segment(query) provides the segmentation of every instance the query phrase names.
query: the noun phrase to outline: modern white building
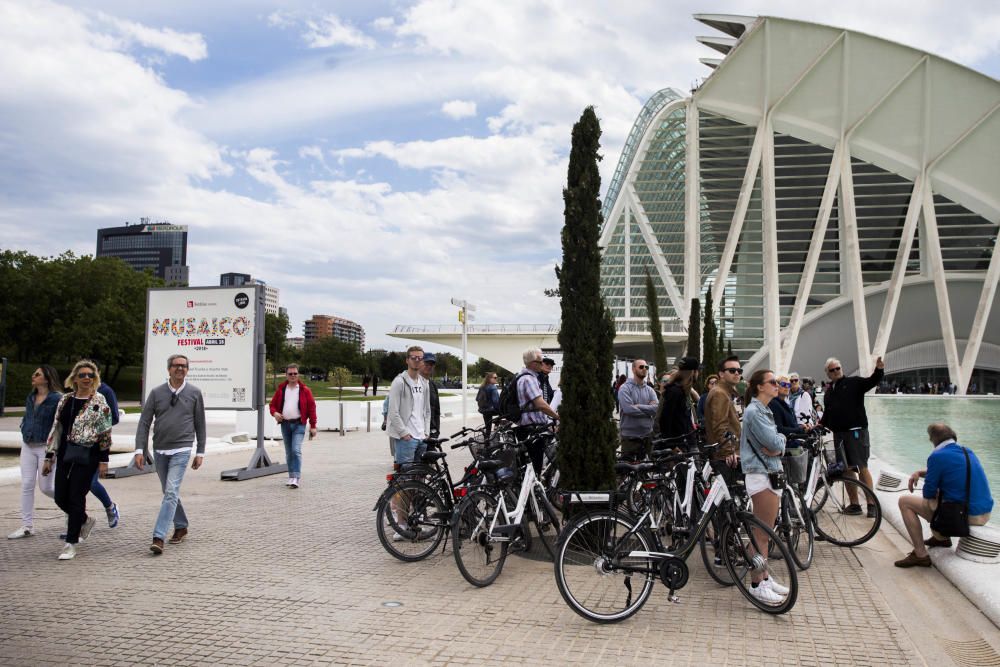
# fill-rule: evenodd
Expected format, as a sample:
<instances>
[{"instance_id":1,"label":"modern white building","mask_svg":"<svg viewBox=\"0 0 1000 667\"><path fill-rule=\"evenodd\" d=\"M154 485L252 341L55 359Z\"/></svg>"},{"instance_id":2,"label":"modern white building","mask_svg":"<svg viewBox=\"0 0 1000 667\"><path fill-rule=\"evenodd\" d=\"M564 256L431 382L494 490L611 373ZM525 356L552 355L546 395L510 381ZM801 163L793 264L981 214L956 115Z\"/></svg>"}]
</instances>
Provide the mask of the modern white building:
<instances>
[{"instance_id":1,"label":"modern white building","mask_svg":"<svg viewBox=\"0 0 1000 667\"><path fill-rule=\"evenodd\" d=\"M694 17L720 34L698 39L722 57L701 59L713 71L690 96L667 89L651 98L637 119L604 200L602 285L619 333L649 338L643 283L648 270L655 282L667 341L683 341L691 300L711 290L721 328L747 366L820 375L827 356L838 356L847 372L871 372L876 356L885 356L889 373L937 368L963 391L972 379L982 389L996 386L1000 364L1000 310L996 306L1000 262L995 252L1000 210L1000 82L940 57L872 36L833 27L769 17L701 15Z\"/></svg>"}]
</instances>

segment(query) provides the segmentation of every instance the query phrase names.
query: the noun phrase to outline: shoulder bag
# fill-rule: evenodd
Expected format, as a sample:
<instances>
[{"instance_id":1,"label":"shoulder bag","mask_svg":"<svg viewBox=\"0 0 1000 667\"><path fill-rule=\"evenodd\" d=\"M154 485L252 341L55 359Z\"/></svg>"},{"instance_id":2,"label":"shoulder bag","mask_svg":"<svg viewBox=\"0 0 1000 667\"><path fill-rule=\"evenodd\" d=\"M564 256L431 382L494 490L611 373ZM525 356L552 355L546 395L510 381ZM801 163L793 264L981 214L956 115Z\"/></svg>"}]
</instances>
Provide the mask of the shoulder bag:
<instances>
[{"instance_id":1,"label":"shoulder bag","mask_svg":"<svg viewBox=\"0 0 1000 667\"><path fill-rule=\"evenodd\" d=\"M965 498L964 502L944 501L941 491L938 492L938 504L932 516L930 524L932 530L949 537L964 537L969 535L968 517L969 513L969 503L971 488L971 465L967 449L962 447L966 462L966 473Z\"/></svg>"},{"instance_id":2,"label":"shoulder bag","mask_svg":"<svg viewBox=\"0 0 1000 667\"><path fill-rule=\"evenodd\" d=\"M768 476L771 487L776 491L782 491L786 486L786 477L783 471L777 472L765 472ZM748 431L747 434L747 440L751 450L767 471L767 465L755 447Z\"/></svg>"}]
</instances>

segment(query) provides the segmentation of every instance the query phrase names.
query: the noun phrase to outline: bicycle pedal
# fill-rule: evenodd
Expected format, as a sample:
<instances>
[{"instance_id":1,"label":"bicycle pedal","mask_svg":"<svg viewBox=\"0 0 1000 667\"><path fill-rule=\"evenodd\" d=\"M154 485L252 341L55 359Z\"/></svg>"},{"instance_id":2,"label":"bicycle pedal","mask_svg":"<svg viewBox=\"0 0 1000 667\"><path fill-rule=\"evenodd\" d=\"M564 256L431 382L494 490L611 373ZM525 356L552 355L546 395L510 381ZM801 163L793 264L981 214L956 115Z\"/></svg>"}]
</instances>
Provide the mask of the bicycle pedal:
<instances>
[{"instance_id":1,"label":"bicycle pedal","mask_svg":"<svg viewBox=\"0 0 1000 667\"><path fill-rule=\"evenodd\" d=\"M669 595L668 596L668 601L675 604L680 604L681 602L680 598L671 591Z\"/></svg>"}]
</instances>

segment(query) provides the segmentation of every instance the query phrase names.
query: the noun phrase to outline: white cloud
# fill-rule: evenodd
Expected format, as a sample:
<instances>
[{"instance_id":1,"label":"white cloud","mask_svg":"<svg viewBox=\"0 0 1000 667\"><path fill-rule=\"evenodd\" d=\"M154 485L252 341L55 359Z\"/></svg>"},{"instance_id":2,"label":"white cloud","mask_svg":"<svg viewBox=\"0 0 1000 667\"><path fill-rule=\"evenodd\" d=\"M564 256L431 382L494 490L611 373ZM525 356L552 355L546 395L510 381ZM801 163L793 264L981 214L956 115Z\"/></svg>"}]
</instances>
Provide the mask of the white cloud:
<instances>
[{"instance_id":1,"label":"white cloud","mask_svg":"<svg viewBox=\"0 0 1000 667\"><path fill-rule=\"evenodd\" d=\"M275 11L268 16L268 24L281 28L299 28L302 32L301 37L309 48L322 49L341 45L369 50L376 46L375 40L354 26L333 14L316 16L294 11Z\"/></svg>"},{"instance_id":2,"label":"white cloud","mask_svg":"<svg viewBox=\"0 0 1000 667\"><path fill-rule=\"evenodd\" d=\"M127 43L137 43L147 48L158 50L170 55L179 55L193 62L205 59L208 54L207 46L203 36L197 33L183 33L167 28L153 28L136 22L113 17L103 13L99 14L101 20L115 28Z\"/></svg>"},{"instance_id":3,"label":"white cloud","mask_svg":"<svg viewBox=\"0 0 1000 667\"><path fill-rule=\"evenodd\" d=\"M477 106L474 101L460 100L451 100L443 104L441 108L442 113L456 120L471 117L475 117L477 113Z\"/></svg>"}]
</instances>

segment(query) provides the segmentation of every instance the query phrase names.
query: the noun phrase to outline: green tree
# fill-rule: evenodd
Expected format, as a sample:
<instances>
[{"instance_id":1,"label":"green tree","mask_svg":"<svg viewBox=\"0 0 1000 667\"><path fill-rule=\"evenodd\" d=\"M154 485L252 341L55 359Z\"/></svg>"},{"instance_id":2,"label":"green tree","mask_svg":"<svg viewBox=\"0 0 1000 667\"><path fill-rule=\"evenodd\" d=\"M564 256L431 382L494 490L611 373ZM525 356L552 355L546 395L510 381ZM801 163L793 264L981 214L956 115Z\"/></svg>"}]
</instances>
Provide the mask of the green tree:
<instances>
[{"instance_id":1,"label":"green tree","mask_svg":"<svg viewBox=\"0 0 1000 667\"><path fill-rule=\"evenodd\" d=\"M290 355L285 351L287 334L291 331L291 325L285 313L281 312L277 314L265 313L265 347L267 355L272 367L271 382L273 390L275 380L273 372L281 367L283 358L288 363Z\"/></svg>"},{"instance_id":2,"label":"green tree","mask_svg":"<svg viewBox=\"0 0 1000 667\"><path fill-rule=\"evenodd\" d=\"M461 374L461 359L457 356L449 352L435 352L436 361L435 368L435 376L455 376Z\"/></svg>"},{"instance_id":3,"label":"green tree","mask_svg":"<svg viewBox=\"0 0 1000 667\"><path fill-rule=\"evenodd\" d=\"M706 375L713 372L717 369L721 349L717 347L718 343L718 339L715 321L711 287L706 291L703 332L703 366L706 370Z\"/></svg>"},{"instance_id":4,"label":"green tree","mask_svg":"<svg viewBox=\"0 0 1000 667\"><path fill-rule=\"evenodd\" d=\"M503 369L499 366L484 357L480 357L477 362L471 365L469 371L469 377L481 379L484 378L487 373L491 372L500 373Z\"/></svg>"},{"instance_id":5,"label":"green tree","mask_svg":"<svg viewBox=\"0 0 1000 667\"><path fill-rule=\"evenodd\" d=\"M405 352L388 352L379 358L377 373L381 380L380 384L384 386L388 386L394 378L406 369Z\"/></svg>"},{"instance_id":6,"label":"green tree","mask_svg":"<svg viewBox=\"0 0 1000 667\"><path fill-rule=\"evenodd\" d=\"M662 328L659 316L658 301L652 276L647 269L645 277L645 289L646 305L653 345L653 360L657 373L661 373L667 369L666 353L662 333Z\"/></svg>"},{"instance_id":7,"label":"green tree","mask_svg":"<svg viewBox=\"0 0 1000 667\"><path fill-rule=\"evenodd\" d=\"M343 387L350 382L352 375L351 370L345 367L337 366L331 371L329 379L332 385L338 387L338 400L342 400L342 395Z\"/></svg>"},{"instance_id":8,"label":"green tree","mask_svg":"<svg viewBox=\"0 0 1000 667\"><path fill-rule=\"evenodd\" d=\"M600 291L600 261L599 232L602 221L600 195L599 151L600 125L593 107L587 107L573 129L567 184L563 192L565 222L561 235L563 255L561 267L557 268L561 309L561 323L558 340L564 353L561 381L562 391L559 462L563 483L569 489L608 489L614 486L614 453L617 446L617 433L612 417L614 402L606 383L612 378L614 323Z\"/></svg>"},{"instance_id":9,"label":"green tree","mask_svg":"<svg viewBox=\"0 0 1000 667\"><path fill-rule=\"evenodd\" d=\"M685 356L693 357L697 359L701 357L701 342L700 338L701 334L700 319L701 315L699 299L693 298L691 301L688 326L688 335Z\"/></svg>"},{"instance_id":10,"label":"green tree","mask_svg":"<svg viewBox=\"0 0 1000 667\"><path fill-rule=\"evenodd\" d=\"M349 367L354 363L358 354L356 345L337 339L331 335L309 343L304 347L302 356L304 364L312 368L321 369L324 373L338 366Z\"/></svg>"}]
</instances>

